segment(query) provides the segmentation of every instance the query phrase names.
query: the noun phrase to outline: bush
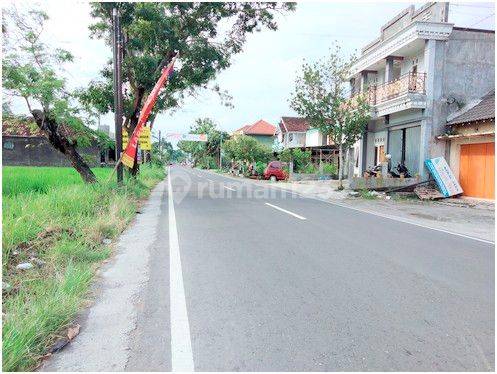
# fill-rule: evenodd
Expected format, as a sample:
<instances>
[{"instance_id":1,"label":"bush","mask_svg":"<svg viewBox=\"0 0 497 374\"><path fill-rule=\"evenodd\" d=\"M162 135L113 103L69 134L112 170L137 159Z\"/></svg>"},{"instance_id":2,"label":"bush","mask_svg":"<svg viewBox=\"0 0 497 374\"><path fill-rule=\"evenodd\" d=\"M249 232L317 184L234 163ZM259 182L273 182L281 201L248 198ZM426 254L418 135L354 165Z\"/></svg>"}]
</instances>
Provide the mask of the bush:
<instances>
[{"instance_id":1,"label":"bush","mask_svg":"<svg viewBox=\"0 0 497 374\"><path fill-rule=\"evenodd\" d=\"M291 149L287 148L280 152L278 156L278 159L283 162L290 162L292 158L292 154Z\"/></svg>"},{"instance_id":2,"label":"bush","mask_svg":"<svg viewBox=\"0 0 497 374\"><path fill-rule=\"evenodd\" d=\"M323 174L326 174L337 175L338 171L338 169L336 165L332 163L324 163L323 166Z\"/></svg>"},{"instance_id":3,"label":"bush","mask_svg":"<svg viewBox=\"0 0 497 374\"><path fill-rule=\"evenodd\" d=\"M301 168L301 173L309 174L313 174L317 172L317 168L311 163L310 163L305 166L306 167Z\"/></svg>"},{"instance_id":4,"label":"bush","mask_svg":"<svg viewBox=\"0 0 497 374\"><path fill-rule=\"evenodd\" d=\"M197 162L197 166L202 169L216 169L218 166L216 161L214 157L210 156L204 156Z\"/></svg>"},{"instance_id":5,"label":"bush","mask_svg":"<svg viewBox=\"0 0 497 374\"><path fill-rule=\"evenodd\" d=\"M256 162L255 170L258 176L259 175L263 175L264 173L265 168L266 170L267 165L266 163L258 161L259 162Z\"/></svg>"},{"instance_id":6,"label":"bush","mask_svg":"<svg viewBox=\"0 0 497 374\"><path fill-rule=\"evenodd\" d=\"M296 148L298 149L294 149L292 153L293 155L294 168L298 173L301 172L305 172L305 168L310 164L311 158L311 151L301 151L303 150Z\"/></svg>"}]
</instances>

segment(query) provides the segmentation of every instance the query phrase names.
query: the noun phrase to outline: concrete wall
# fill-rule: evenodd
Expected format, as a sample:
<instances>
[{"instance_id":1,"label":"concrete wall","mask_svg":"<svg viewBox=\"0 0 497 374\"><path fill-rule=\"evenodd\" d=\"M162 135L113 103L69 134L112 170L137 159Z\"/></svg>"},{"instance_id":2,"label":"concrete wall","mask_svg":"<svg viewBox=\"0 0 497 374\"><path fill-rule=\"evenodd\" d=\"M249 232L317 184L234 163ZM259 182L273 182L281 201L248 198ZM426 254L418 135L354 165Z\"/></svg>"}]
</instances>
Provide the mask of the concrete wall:
<instances>
[{"instance_id":1,"label":"concrete wall","mask_svg":"<svg viewBox=\"0 0 497 374\"><path fill-rule=\"evenodd\" d=\"M495 34L486 32L466 31L454 29L446 43L444 64L443 81L443 94L444 98L456 98L461 104L465 104L474 99L479 99L491 90L495 88ZM454 104L447 111L452 112L458 109Z\"/></svg>"},{"instance_id":2,"label":"concrete wall","mask_svg":"<svg viewBox=\"0 0 497 374\"><path fill-rule=\"evenodd\" d=\"M326 145L326 137L324 137L322 133L317 129L311 129L306 132L305 139L305 145L306 147L310 147Z\"/></svg>"},{"instance_id":3,"label":"concrete wall","mask_svg":"<svg viewBox=\"0 0 497 374\"><path fill-rule=\"evenodd\" d=\"M247 135L255 139L261 143L266 145L270 147L272 146L274 142L275 136L259 135Z\"/></svg>"},{"instance_id":4,"label":"concrete wall","mask_svg":"<svg viewBox=\"0 0 497 374\"><path fill-rule=\"evenodd\" d=\"M26 137L2 136L2 159L3 165L20 166L70 166L68 159L61 153L53 148L47 140L41 137ZM98 146L93 146L88 148L78 149L79 153L88 161L92 161L89 166L96 166L100 165L100 151Z\"/></svg>"},{"instance_id":5,"label":"concrete wall","mask_svg":"<svg viewBox=\"0 0 497 374\"><path fill-rule=\"evenodd\" d=\"M306 134L305 132L289 132L284 134L284 144L285 148L303 147L305 146L305 142ZM292 138L291 142L290 140L290 134Z\"/></svg>"}]
</instances>

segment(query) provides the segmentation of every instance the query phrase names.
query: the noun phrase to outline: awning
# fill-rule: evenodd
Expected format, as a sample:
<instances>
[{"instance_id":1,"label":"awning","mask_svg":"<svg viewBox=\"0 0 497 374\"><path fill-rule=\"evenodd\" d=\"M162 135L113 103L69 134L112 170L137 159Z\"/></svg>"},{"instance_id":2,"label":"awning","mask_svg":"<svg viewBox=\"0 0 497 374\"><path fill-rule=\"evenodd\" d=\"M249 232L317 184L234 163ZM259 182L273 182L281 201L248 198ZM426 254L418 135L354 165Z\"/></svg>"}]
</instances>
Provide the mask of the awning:
<instances>
[{"instance_id":1,"label":"awning","mask_svg":"<svg viewBox=\"0 0 497 374\"><path fill-rule=\"evenodd\" d=\"M436 136L436 139L441 140L447 140L461 138L468 138L482 136L495 136L495 131L490 131L492 132L481 132L477 133L461 134L455 134L451 135L447 134Z\"/></svg>"}]
</instances>

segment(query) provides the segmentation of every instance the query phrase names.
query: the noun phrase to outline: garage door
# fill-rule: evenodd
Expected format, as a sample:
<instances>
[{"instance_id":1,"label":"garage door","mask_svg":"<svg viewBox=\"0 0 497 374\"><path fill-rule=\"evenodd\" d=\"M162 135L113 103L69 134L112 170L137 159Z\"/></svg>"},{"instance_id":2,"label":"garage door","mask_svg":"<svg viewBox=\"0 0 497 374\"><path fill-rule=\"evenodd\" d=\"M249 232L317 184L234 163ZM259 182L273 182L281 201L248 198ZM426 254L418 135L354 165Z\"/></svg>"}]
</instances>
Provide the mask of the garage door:
<instances>
[{"instance_id":1,"label":"garage door","mask_svg":"<svg viewBox=\"0 0 497 374\"><path fill-rule=\"evenodd\" d=\"M495 199L494 172L494 143L480 143L476 144L469 144L461 145L459 179L465 195L467 196L491 199Z\"/></svg>"}]
</instances>

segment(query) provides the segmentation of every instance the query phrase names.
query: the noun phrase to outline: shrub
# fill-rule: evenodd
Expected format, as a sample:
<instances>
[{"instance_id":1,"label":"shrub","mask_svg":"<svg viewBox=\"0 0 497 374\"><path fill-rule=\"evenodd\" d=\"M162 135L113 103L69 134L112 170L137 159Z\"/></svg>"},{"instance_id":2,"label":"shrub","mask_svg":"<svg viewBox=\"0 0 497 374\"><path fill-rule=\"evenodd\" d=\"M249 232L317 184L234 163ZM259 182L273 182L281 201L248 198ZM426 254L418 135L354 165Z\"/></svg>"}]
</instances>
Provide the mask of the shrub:
<instances>
[{"instance_id":1,"label":"shrub","mask_svg":"<svg viewBox=\"0 0 497 374\"><path fill-rule=\"evenodd\" d=\"M305 166L306 167L301 168L301 173L309 174L313 174L317 172L317 168L311 163L310 163Z\"/></svg>"},{"instance_id":2,"label":"shrub","mask_svg":"<svg viewBox=\"0 0 497 374\"><path fill-rule=\"evenodd\" d=\"M326 174L337 175L338 169L336 165L332 163L324 163L323 166L323 174Z\"/></svg>"},{"instance_id":3,"label":"shrub","mask_svg":"<svg viewBox=\"0 0 497 374\"><path fill-rule=\"evenodd\" d=\"M292 155L293 155L294 169L298 172L304 172L305 168L310 164L311 158L311 151L301 151L303 150L297 148L293 150Z\"/></svg>"},{"instance_id":4,"label":"shrub","mask_svg":"<svg viewBox=\"0 0 497 374\"><path fill-rule=\"evenodd\" d=\"M259 175L263 175L265 168L266 170L267 165L266 163L258 161L259 162L256 162L255 170L258 176Z\"/></svg>"}]
</instances>

